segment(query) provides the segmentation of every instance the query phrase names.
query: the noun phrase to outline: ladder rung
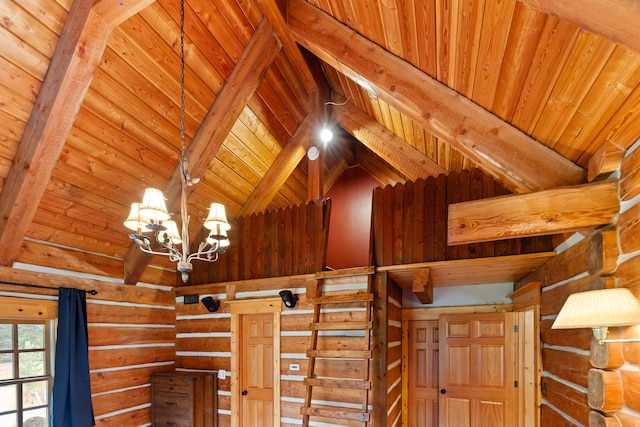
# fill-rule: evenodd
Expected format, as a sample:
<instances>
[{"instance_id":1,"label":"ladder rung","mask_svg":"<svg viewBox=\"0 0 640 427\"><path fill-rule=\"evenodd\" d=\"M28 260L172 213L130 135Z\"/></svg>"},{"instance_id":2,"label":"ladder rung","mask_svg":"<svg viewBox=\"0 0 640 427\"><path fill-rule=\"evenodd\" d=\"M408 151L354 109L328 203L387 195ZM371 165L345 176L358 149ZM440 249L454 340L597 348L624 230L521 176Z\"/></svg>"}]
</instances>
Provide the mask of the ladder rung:
<instances>
[{"instance_id":1,"label":"ladder rung","mask_svg":"<svg viewBox=\"0 0 640 427\"><path fill-rule=\"evenodd\" d=\"M317 416L329 418L369 422L370 415L368 412L356 411L333 408L302 407L301 407L300 413L303 415L313 416Z\"/></svg>"},{"instance_id":2,"label":"ladder rung","mask_svg":"<svg viewBox=\"0 0 640 427\"><path fill-rule=\"evenodd\" d=\"M370 330L372 327L372 322L368 321L363 322L326 322L310 323L310 330Z\"/></svg>"},{"instance_id":3,"label":"ladder rung","mask_svg":"<svg viewBox=\"0 0 640 427\"><path fill-rule=\"evenodd\" d=\"M338 379L310 378L305 378L303 382L305 386L312 386L334 388L346 388L367 390L371 389L371 380L360 380Z\"/></svg>"},{"instance_id":4,"label":"ladder rung","mask_svg":"<svg viewBox=\"0 0 640 427\"><path fill-rule=\"evenodd\" d=\"M373 293L359 293L355 294L346 294L342 295L328 296L316 297L312 299L312 304L333 304L353 302L364 302L373 301Z\"/></svg>"},{"instance_id":5,"label":"ladder rung","mask_svg":"<svg viewBox=\"0 0 640 427\"><path fill-rule=\"evenodd\" d=\"M371 359L371 351L367 350L307 350L307 357L333 358L338 358L361 359Z\"/></svg>"}]
</instances>

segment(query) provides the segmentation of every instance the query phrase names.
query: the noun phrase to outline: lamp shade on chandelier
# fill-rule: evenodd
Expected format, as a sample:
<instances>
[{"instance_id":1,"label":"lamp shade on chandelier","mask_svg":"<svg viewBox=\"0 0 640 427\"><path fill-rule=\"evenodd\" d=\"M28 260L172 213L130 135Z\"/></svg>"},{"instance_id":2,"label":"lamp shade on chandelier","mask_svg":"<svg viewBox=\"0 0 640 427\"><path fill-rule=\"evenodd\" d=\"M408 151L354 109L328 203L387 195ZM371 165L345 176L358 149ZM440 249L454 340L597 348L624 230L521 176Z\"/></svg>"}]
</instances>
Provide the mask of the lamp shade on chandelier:
<instances>
[{"instance_id":1,"label":"lamp shade on chandelier","mask_svg":"<svg viewBox=\"0 0 640 427\"><path fill-rule=\"evenodd\" d=\"M161 190L153 188L146 189L141 203L133 203L129 214L123 225L136 232L128 235L144 253L156 255L168 256L171 261L177 263L177 270L182 274L182 280L186 283L192 270L191 261L196 260L212 262L217 261L219 253L224 253L230 243L226 232L231 229L226 216L225 207L219 203L211 203L208 215L203 224L210 231L206 239L200 243L196 252L190 253L188 224L190 219L187 210L187 196L186 187L195 184L198 180L191 180L188 172L187 161L185 153L185 84L184 29L184 0L180 1L180 48L181 70L181 116L180 131L182 152L178 167L180 172L181 184L181 197L180 201L181 229L176 223L167 209L164 196Z\"/></svg>"},{"instance_id":2,"label":"lamp shade on chandelier","mask_svg":"<svg viewBox=\"0 0 640 427\"><path fill-rule=\"evenodd\" d=\"M220 253L224 253L230 243L227 232L230 228L224 206L219 203L212 203L209 209L209 213L203 224L210 232L205 240L199 244L197 252L189 253L188 226L189 218L186 214L186 195L183 187L183 217L182 232L181 234L176 223L172 219L167 209L163 193L158 189L146 188L142 203L132 203L130 213L123 225L136 232L129 236L143 252L155 255L168 256L171 261L179 263L177 269L181 274L185 284L192 270L191 260L198 260L212 262L216 261ZM157 246L156 251L152 246Z\"/></svg>"}]
</instances>

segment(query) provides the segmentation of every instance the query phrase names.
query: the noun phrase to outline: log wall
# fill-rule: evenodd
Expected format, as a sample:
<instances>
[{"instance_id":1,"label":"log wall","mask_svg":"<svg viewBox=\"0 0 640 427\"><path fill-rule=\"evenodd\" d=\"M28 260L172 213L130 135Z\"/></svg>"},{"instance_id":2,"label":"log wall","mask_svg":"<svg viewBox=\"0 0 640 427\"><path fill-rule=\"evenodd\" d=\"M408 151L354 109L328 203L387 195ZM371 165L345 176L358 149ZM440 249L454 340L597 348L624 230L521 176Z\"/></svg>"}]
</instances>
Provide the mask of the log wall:
<instances>
[{"instance_id":1,"label":"log wall","mask_svg":"<svg viewBox=\"0 0 640 427\"><path fill-rule=\"evenodd\" d=\"M175 369L175 297L173 292L81 279L21 271L0 266L0 276L6 281L35 284L55 288L60 286L99 291L95 296L87 295L87 305L89 352L92 398L97 427L110 427L150 425L150 373ZM57 299L57 290L35 289L0 284L0 295L16 297L34 301Z\"/></svg>"},{"instance_id":2,"label":"log wall","mask_svg":"<svg viewBox=\"0 0 640 427\"><path fill-rule=\"evenodd\" d=\"M306 282L307 276L297 278L284 278L258 282L247 281L242 283L202 285L178 290L179 296L195 291L201 297L210 296L221 301L220 310L214 313L208 313L202 304L184 305L182 297L178 297L176 307L176 365L178 369L193 370L226 370L227 378L218 382L218 419L220 427L231 426L231 380L229 371L231 367L231 316L226 301L278 297L278 292L283 289L290 289L300 297L298 303L294 309L283 308L281 315L280 385L281 389L281 427L299 426L301 422L300 407L304 405L305 388L303 382L308 368L306 355L311 334L308 324L312 322L313 306L306 301ZM338 390L315 388L313 399L338 408L360 408L362 401L360 391ZM330 364L319 359L315 367L318 375L342 378L363 378L362 362L345 362ZM361 349L363 338L349 331L330 331L319 338L318 348ZM346 278L325 280L324 293L342 293L367 292L367 276L352 276ZM345 304L341 306L332 306L331 310L323 314L322 322L365 321L365 309ZM360 426L361 423L314 417L313 421L329 423L333 425ZM290 364L300 364L300 371L290 371Z\"/></svg>"},{"instance_id":3,"label":"log wall","mask_svg":"<svg viewBox=\"0 0 640 427\"><path fill-rule=\"evenodd\" d=\"M541 426L627 427L640 425L640 343L607 343L599 345L592 336L591 329L551 330L553 321L568 297L576 292L613 287L627 287L640 299L640 202L636 196L640 193L637 177L640 169L640 150L636 149L625 156L620 167L620 189L621 211L616 224L594 232L559 254L517 284L516 289L533 282L541 283L540 322L543 372L541 382L542 399ZM640 337L640 327L611 328L610 338Z\"/></svg>"},{"instance_id":4,"label":"log wall","mask_svg":"<svg viewBox=\"0 0 640 427\"><path fill-rule=\"evenodd\" d=\"M448 204L509 194L509 190L478 169L474 169L427 178L392 186L381 187L374 189L372 221L374 264L380 266L510 255L549 251L554 249L550 236L511 239L480 243L451 246L447 245Z\"/></svg>"},{"instance_id":5,"label":"log wall","mask_svg":"<svg viewBox=\"0 0 640 427\"><path fill-rule=\"evenodd\" d=\"M389 286L387 298L387 361L386 376L387 398L387 426L394 427L402 425L402 291L393 281L389 281Z\"/></svg>"},{"instance_id":6,"label":"log wall","mask_svg":"<svg viewBox=\"0 0 640 427\"><path fill-rule=\"evenodd\" d=\"M308 204L259 213L231 220L232 227L229 233L231 244L226 253L221 255L215 264L195 262L190 284L216 283L243 280L312 274L325 268L330 208L330 199L323 202L312 202ZM203 236L194 240L199 242L207 236Z\"/></svg>"}]
</instances>

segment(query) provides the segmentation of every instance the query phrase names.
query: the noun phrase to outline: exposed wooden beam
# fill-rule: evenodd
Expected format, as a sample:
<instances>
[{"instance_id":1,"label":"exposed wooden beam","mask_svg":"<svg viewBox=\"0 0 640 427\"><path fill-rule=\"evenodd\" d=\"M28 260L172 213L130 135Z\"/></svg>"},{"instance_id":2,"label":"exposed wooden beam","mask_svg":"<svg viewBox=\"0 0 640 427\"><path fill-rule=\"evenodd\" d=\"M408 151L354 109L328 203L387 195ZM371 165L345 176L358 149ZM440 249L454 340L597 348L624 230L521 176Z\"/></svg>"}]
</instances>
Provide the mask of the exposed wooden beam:
<instances>
[{"instance_id":1,"label":"exposed wooden beam","mask_svg":"<svg viewBox=\"0 0 640 427\"><path fill-rule=\"evenodd\" d=\"M308 174L307 182L308 196L307 201L316 201L321 200L324 196L324 148L322 144L320 144L316 147L312 147L317 151L317 157L313 159L309 158L307 160L307 166Z\"/></svg>"},{"instance_id":2,"label":"exposed wooden beam","mask_svg":"<svg viewBox=\"0 0 640 427\"><path fill-rule=\"evenodd\" d=\"M103 54L114 25L127 19L139 10L151 4L154 0L135 0L128 2L127 7L116 7L107 15L103 15L102 8L107 0L103 0L95 5L93 0L77 0L73 2L19 145L0 195L0 265L10 265L16 259L24 237L36 211L90 84L100 59Z\"/></svg>"},{"instance_id":3,"label":"exposed wooden beam","mask_svg":"<svg viewBox=\"0 0 640 427\"><path fill-rule=\"evenodd\" d=\"M407 143L367 114L354 105L338 95L334 95L335 104L333 108L334 117L341 127L376 154L396 169L402 171L408 179L414 181L418 179L447 173L449 172L415 148Z\"/></svg>"},{"instance_id":4,"label":"exposed wooden beam","mask_svg":"<svg viewBox=\"0 0 640 427\"><path fill-rule=\"evenodd\" d=\"M254 213L261 212L266 209L273 198L300 162L304 157L306 152L306 144L308 139L309 115L303 122L281 151L273 163L240 210L237 215L242 216L250 215Z\"/></svg>"},{"instance_id":5,"label":"exposed wooden beam","mask_svg":"<svg viewBox=\"0 0 640 427\"><path fill-rule=\"evenodd\" d=\"M433 282L431 281L430 268L419 268L414 271L412 286L412 290L418 299L422 304L429 304L433 303Z\"/></svg>"},{"instance_id":6,"label":"exposed wooden beam","mask_svg":"<svg viewBox=\"0 0 640 427\"><path fill-rule=\"evenodd\" d=\"M640 3L636 0L582 0L578 6L574 0L518 0L523 3L564 20L574 23L588 31L602 36L617 43L622 44L640 53L640 31L638 31L638 16L640 16Z\"/></svg>"},{"instance_id":7,"label":"exposed wooden beam","mask_svg":"<svg viewBox=\"0 0 640 427\"><path fill-rule=\"evenodd\" d=\"M610 142L607 142L600 147L590 158L588 164L588 181L591 182L601 177L609 175L619 168L625 153L625 150L617 145Z\"/></svg>"},{"instance_id":8,"label":"exposed wooden beam","mask_svg":"<svg viewBox=\"0 0 640 427\"><path fill-rule=\"evenodd\" d=\"M522 195L518 194L453 204L449 205L448 224L448 245L473 243L520 237L526 237L562 233L612 223L620 209L617 179L599 182L536 192Z\"/></svg>"},{"instance_id":9,"label":"exposed wooden beam","mask_svg":"<svg viewBox=\"0 0 640 427\"><path fill-rule=\"evenodd\" d=\"M318 92L318 87L308 66L293 38L288 30L284 17L277 4L276 0L260 0L260 5L265 16L271 23L275 32L282 44L283 51L302 80L306 90L310 97ZM311 109L316 109L318 105L310 105Z\"/></svg>"},{"instance_id":10,"label":"exposed wooden beam","mask_svg":"<svg viewBox=\"0 0 640 427\"><path fill-rule=\"evenodd\" d=\"M273 28L267 20L263 19L242 54L188 147L185 154L188 164L189 173L192 178L200 177L205 173L229 132L259 85L264 75L280 51L281 43L274 33ZM125 284L136 284L152 257L138 249L136 243L131 243L124 260L125 272ZM180 201L181 182L180 171L178 166L164 189L168 207L175 209Z\"/></svg>"},{"instance_id":11,"label":"exposed wooden beam","mask_svg":"<svg viewBox=\"0 0 640 427\"><path fill-rule=\"evenodd\" d=\"M506 186L516 192L526 192L585 182L585 171L581 168L486 110L362 36L304 0L289 0L288 19L289 27L298 42L324 61L407 115L430 132L446 141Z\"/></svg>"}]
</instances>

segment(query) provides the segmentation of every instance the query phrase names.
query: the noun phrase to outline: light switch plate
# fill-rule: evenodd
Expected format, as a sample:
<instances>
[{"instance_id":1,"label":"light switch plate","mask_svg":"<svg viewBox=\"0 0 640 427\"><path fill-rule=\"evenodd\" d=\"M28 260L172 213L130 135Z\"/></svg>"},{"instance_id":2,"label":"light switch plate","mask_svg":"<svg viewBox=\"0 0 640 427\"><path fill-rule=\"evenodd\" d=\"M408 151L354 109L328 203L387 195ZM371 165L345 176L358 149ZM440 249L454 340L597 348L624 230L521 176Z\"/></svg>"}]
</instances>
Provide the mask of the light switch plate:
<instances>
[{"instance_id":1,"label":"light switch plate","mask_svg":"<svg viewBox=\"0 0 640 427\"><path fill-rule=\"evenodd\" d=\"M226 371L222 369L223 370L218 370L217 375L218 379L224 380L226 377Z\"/></svg>"}]
</instances>

